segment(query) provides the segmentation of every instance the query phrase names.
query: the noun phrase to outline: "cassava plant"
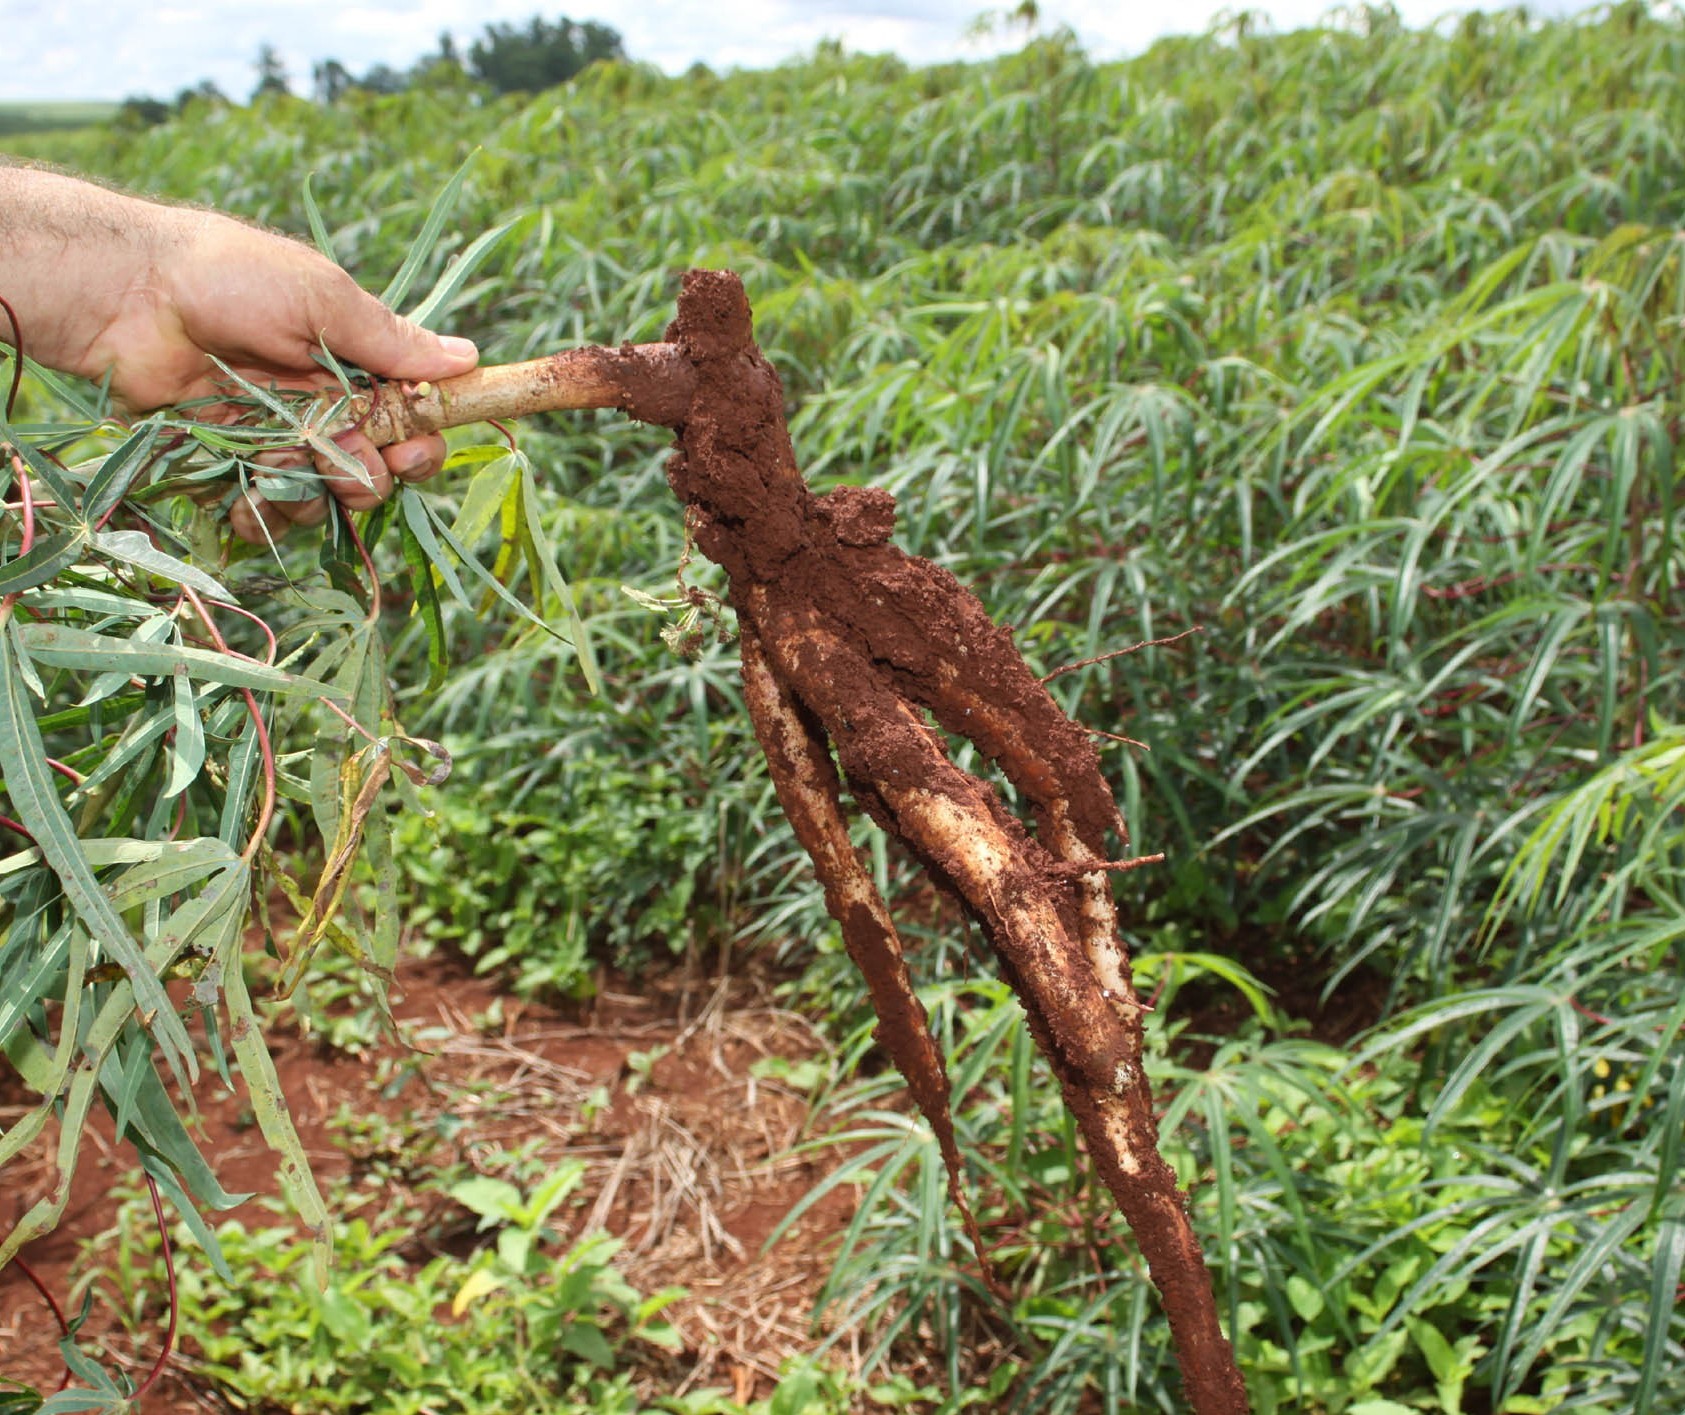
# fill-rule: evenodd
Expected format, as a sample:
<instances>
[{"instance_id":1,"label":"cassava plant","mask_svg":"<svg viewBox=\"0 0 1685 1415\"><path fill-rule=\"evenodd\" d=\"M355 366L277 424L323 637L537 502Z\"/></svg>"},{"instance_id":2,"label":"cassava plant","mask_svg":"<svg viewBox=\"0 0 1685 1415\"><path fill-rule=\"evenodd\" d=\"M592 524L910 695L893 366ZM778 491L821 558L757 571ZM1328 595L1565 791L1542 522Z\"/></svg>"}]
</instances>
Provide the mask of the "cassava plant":
<instances>
[{"instance_id":1,"label":"cassava plant","mask_svg":"<svg viewBox=\"0 0 1685 1415\"><path fill-rule=\"evenodd\" d=\"M753 343L748 303L735 276L692 272L667 344L572 351L532 364L321 402L297 415L255 387L246 391L308 442L353 419L379 444L447 426L546 409L612 406L680 433L669 481L687 505L698 546L727 570L741 627L745 698L783 807L814 864L880 1017L880 1035L941 1142L953 1192L981 1260L987 1259L963 1192L944 1072L890 915L851 845L840 802L839 768L855 799L914 853L984 927L1081 1124L1102 1176L1131 1224L1166 1303L1190 1399L1202 1415L1245 1410L1246 1398L1175 1177L1161 1158L1142 1054L1139 1001L1116 927L1107 872L1145 863L1108 857L1108 836L1128 839L1088 736L1059 710L1011 642L951 576L890 546L894 499L874 490L840 490L817 500L801 478L783 420L781 383ZM245 894L274 809L279 774L251 677L218 661L212 681L241 691L250 740L241 791L221 812L225 830L244 828L243 801L259 792L257 818L237 857L220 837L184 868L168 848L116 855L113 863L164 863L129 886L138 904L212 875L193 913L180 906L141 957L44 787L47 763L23 697L29 659L76 669L97 661L103 636L52 624L9 645L5 763L12 780L31 783L34 813L24 825L72 904L58 935L69 952L66 997L80 999L90 938L104 945L125 974L95 1025L96 1057L110 1053L137 1003L144 1021L138 1074L160 1088L151 1047L189 1084L196 1057L159 978L195 948L195 1002L208 1011L227 992L236 1054L261 1100L266 1135L291 1158L283 1172L298 1208L323 1243L327 1224L250 1016L239 947ZM260 687L314 695L370 741L346 757L320 807L327 856L281 970L282 993L296 987L313 948L328 934L395 764L418 783L443 775L406 759L405 748L441 759L443 750L405 737L392 722L377 679L355 657L344 688L274 669ZM83 519L44 574L65 571L129 488L100 470L80 497L47 458L18 452L26 540L13 577L21 594L37 568L30 473ZM478 563L406 493L398 504L419 604L437 603L433 569L451 578L441 538L470 566ZM73 1024L52 1054L28 1031L18 1031L22 1073L43 1097L38 1122L7 1134L13 1150L38 1132L81 1040ZM206 652L184 643L163 658L112 640L136 673L169 671L177 695L160 721L176 741L198 726L188 667ZM1037 835L1012 816L994 791L954 766L926 711L945 730L971 738L1033 805ZM167 555L150 568L181 583L174 614L192 610L224 658L232 658L203 596L226 606L234 596L185 563ZM63 1207L63 1191L39 1204L7 1239L0 1260L49 1227ZM79 1141L103 1059L73 1082L65 1136ZM166 801L190 785L193 774L174 764ZM377 587L364 543L346 521L347 534ZM375 841L374 862L390 861L390 840ZM368 959L377 975L391 968L385 951ZM198 1196L216 1206L229 1198L211 1187ZM168 1137L181 1163L186 1132Z\"/></svg>"},{"instance_id":2,"label":"cassava plant","mask_svg":"<svg viewBox=\"0 0 1685 1415\"><path fill-rule=\"evenodd\" d=\"M305 103L207 114L141 134L28 139L33 154L304 233L303 152L342 261L361 272L395 268L433 190L477 143L486 150L462 187L461 236L514 221L450 317L508 360L588 341L660 339L677 269L726 265L744 275L808 478L892 490L899 543L957 573L1041 672L1202 622L1200 652L1105 659L1047 684L1070 717L1149 744L1105 759L1139 846L1168 864L1119 878L1136 960L1208 950L1282 988L1281 1009L1333 1047L1300 1108L1271 1100L1293 1076L1280 1054L1192 996L1147 1017L1163 1147L1185 1184L1256 1407L1283 1412L1384 1401L1417 1409L1658 1413L1682 1408L1685 1056L1677 803L1667 780L1682 708L1679 492L1685 28L1676 9L1624 3L1549 22L1520 9L1411 30L1386 6L1346 7L1292 34L1240 17L1117 63L1066 53L1058 173L1047 159L1044 52L931 68L831 48L764 73L593 69L566 94L464 107L419 91L330 113ZM534 418L521 437L545 477L546 522L615 690L583 704L560 642L532 631L513 641L447 586L389 645L401 719L530 804L557 810L556 773L579 741L622 762L677 762L708 791L755 922L783 952L831 978L835 1010L860 1008L788 832L768 828L764 769L746 752L733 648L675 666L621 584L664 595L681 551L655 437L623 417ZM1066 1411L1109 1402L1176 1412L1165 1331L1127 1245L1075 1243L1053 1277L1041 1212L1095 1197L1077 1166L1008 1217L1039 1235L1012 1294L1028 1318L1005 1338L968 1265L947 1266L940 1184L906 1182L881 1162L870 1191L896 1217L860 1279L898 1363L951 1340L956 1383L990 1360L1037 1362L1014 1409ZM1000 1173L1026 1155L964 1119L989 1099L948 1053L956 1115L985 1237L999 1248ZM903 1320L892 1271L964 1296L954 1325ZM945 939L914 959L927 1007L959 945ZM54 447L98 418L62 401L59 423L17 429ZM441 622L455 658L443 688L420 686ZM1325 1115L1309 1097L1349 1066L1353 1105ZM302 813L306 757L284 751L283 803ZM873 878L893 899L903 861L879 848ZM389 564L402 517L373 552ZM407 610L400 569L385 603Z\"/></svg>"},{"instance_id":3,"label":"cassava plant","mask_svg":"<svg viewBox=\"0 0 1685 1415\"><path fill-rule=\"evenodd\" d=\"M0 860L6 931L0 951L0 1047L27 1100L0 1136L0 1171L33 1162L23 1214L0 1238L0 1259L34 1279L20 1251L59 1222L87 1147L91 1110L102 1101L160 1199L168 1199L216 1264L216 1240L201 1212L235 1205L183 1122L202 1072L242 1077L258 1127L277 1155L280 1181L326 1274L330 1220L283 1096L252 996L254 979L290 995L323 944L350 953L382 1007L398 952L400 917L388 798L442 781L450 762L440 745L405 733L395 717L381 617L382 586L369 548L385 533L398 541L422 618L437 622L441 588L473 603L461 576L510 603L527 629L578 646L584 638L539 519L531 466L509 447L459 449L454 465L475 468L469 506L450 523L423 496L403 494L360 528L337 512L318 550L319 582L278 575L254 556L228 559L217 502L255 485L280 498L309 493L308 478L264 466L262 452L305 443L327 450L321 419L332 415L228 375L243 421L215 426L170 409L123 427L110 414L103 395L30 365L31 380L71 415L39 425L19 417L29 335L13 318L0 435L6 557L0 565L0 761L12 847ZM463 542L500 517L512 561L526 566L535 590L522 604ZM405 302L455 195L454 181L439 198L385 299ZM296 879L271 850L281 816L321 842L314 878ZM451 267L417 309L424 319L470 275L490 238ZM347 889L359 859L373 878L372 919L355 920ZM279 971L260 980L246 942L254 911ZM272 929L266 906L272 889L290 897L297 920ZM66 1324L64 1350L72 1368L89 1373ZM131 1392L94 1381L115 1409Z\"/></svg>"},{"instance_id":4,"label":"cassava plant","mask_svg":"<svg viewBox=\"0 0 1685 1415\"><path fill-rule=\"evenodd\" d=\"M890 545L895 501L885 491L843 487L816 498L801 477L783 418L783 385L753 342L750 311L740 282L729 273L693 271L685 277L677 318L664 344L583 349L417 389L395 386L353 404L359 423L381 444L462 422L555 408L610 406L678 431L678 450L667 471L701 551L727 571L741 636L744 696L784 811L813 864L879 1017L878 1035L940 1141L953 1195L982 1262L987 1254L965 1198L949 1106L949 1083L889 912L852 844L841 803L842 787L959 899L990 941L1077 1118L1100 1174L1130 1224L1166 1305L1190 1402L1201 1415L1247 1410L1247 1400L1176 1179L1157 1151L1157 1128L1142 1055L1141 1004L1119 936L1107 873L1152 862L1109 856L1109 839L1128 840L1089 735L1059 709L1010 639L951 575ZM1033 835L990 787L954 765L939 729L972 741L1032 806Z\"/></svg>"}]
</instances>

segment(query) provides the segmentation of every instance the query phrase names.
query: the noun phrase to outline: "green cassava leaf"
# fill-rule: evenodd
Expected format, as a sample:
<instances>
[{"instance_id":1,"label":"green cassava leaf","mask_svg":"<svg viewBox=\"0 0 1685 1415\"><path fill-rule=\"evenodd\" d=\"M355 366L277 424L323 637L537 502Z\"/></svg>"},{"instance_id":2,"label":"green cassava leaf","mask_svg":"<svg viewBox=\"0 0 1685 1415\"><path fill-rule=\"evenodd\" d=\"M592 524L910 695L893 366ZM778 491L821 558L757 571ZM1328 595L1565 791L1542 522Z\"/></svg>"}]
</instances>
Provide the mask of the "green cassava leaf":
<instances>
[{"instance_id":1,"label":"green cassava leaf","mask_svg":"<svg viewBox=\"0 0 1685 1415\"><path fill-rule=\"evenodd\" d=\"M569 641L577 654L588 691L594 695L601 691L600 674L591 645L587 627L579 614L571 592L561 572L540 520L540 502L530 463L522 459L520 465L521 508L519 513L528 544L539 568L539 575L548 593L554 596L566 617L570 631Z\"/></svg>"},{"instance_id":2,"label":"green cassava leaf","mask_svg":"<svg viewBox=\"0 0 1685 1415\"><path fill-rule=\"evenodd\" d=\"M19 676L10 639L0 639L0 764L14 808L63 886L66 897L96 943L122 967L130 980L134 995L167 1060L192 1076L198 1068L188 1036L161 984L97 882L54 785L43 744Z\"/></svg>"},{"instance_id":3,"label":"green cassava leaf","mask_svg":"<svg viewBox=\"0 0 1685 1415\"><path fill-rule=\"evenodd\" d=\"M312 190L312 183L316 174L312 172L306 174L301 187L301 197L312 239L317 249L330 260L338 263L328 231L318 203Z\"/></svg>"},{"instance_id":4,"label":"green cassava leaf","mask_svg":"<svg viewBox=\"0 0 1685 1415\"><path fill-rule=\"evenodd\" d=\"M55 578L81 557L89 539L84 531L78 530L56 533L39 538L29 551L0 564L0 594L12 594L38 587Z\"/></svg>"},{"instance_id":5,"label":"green cassava leaf","mask_svg":"<svg viewBox=\"0 0 1685 1415\"><path fill-rule=\"evenodd\" d=\"M103 460L99 468L89 480L82 499L82 516L89 528L101 525L119 503L152 457L161 429L157 422L147 422L138 428ZM104 537L104 533L94 532L96 546Z\"/></svg>"},{"instance_id":6,"label":"green cassava leaf","mask_svg":"<svg viewBox=\"0 0 1685 1415\"><path fill-rule=\"evenodd\" d=\"M177 665L171 676L173 692L172 733L168 752L169 774L162 793L166 798L178 795L197 779L204 766L206 750L204 728L196 695L186 665Z\"/></svg>"},{"instance_id":7,"label":"green cassava leaf","mask_svg":"<svg viewBox=\"0 0 1685 1415\"><path fill-rule=\"evenodd\" d=\"M429 672L427 682L427 691L435 691L444 683L449 667L449 655L443 616L434 577L434 563L415 529L411 518L407 514L400 523L402 550L409 574L417 614L421 617L427 633ZM440 573L448 573L442 566ZM437 551L437 541L432 546Z\"/></svg>"},{"instance_id":8,"label":"green cassava leaf","mask_svg":"<svg viewBox=\"0 0 1685 1415\"><path fill-rule=\"evenodd\" d=\"M91 537L91 546L94 551L118 562L130 565L148 574L186 586L220 601L235 602L232 593L212 576L186 562L157 549L150 538L142 531L95 532Z\"/></svg>"},{"instance_id":9,"label":"green cassava leaf","mask_svg":"<svg viewBox=\"0 0 1685 1415\"><path fill-rule=\"evenodd\" d=\"M59 624L38 623L19 627L19 634L31 655L52 667L121 672L127 675L166 677L182 666L193 680L261 690L343 700L337 690L314 679L269 668L257 662L180 644L141 644ZM114 663L123 667L111 670Z\"/></svg>"},{"instance_id":10,"label":"green cassava leaf","mask_svg":"<svg viewBox=\"0 0 1685 1415\"><path fill-rule=\"evenodd\" d=\"M516 217L480 234L459 254L451 259L435 285L421 303L407 313L407 319L431 329L435 317L449 306L451 299L469 277L484 261L496 245L518 222Z\"/></svg>"},{"instance_id":11,"label":"green cassava leaf","mask_svg":"<svg viewBox=\"0 0 1685 1415\"><path fill-rule=\"evenodd\" d=\"M332 1256L330 1219L310 1167L309 1160L290 1115L275 1067L264 1041L262 1025L254 1013L241 969L233 966L223 973L224 996L232 1028L232 1041L260 1132L280 1158L279 1178L282 1189L304 1226L312 1244L316 1287L325 1291Z\"/></svg>"},{"instance_id":12,"label":"green cassava leaf","mask_svg":"<svg viewBox=\"0 0 1685 1415\"><path fill-rule=\"evenodd\" d=\"M381 302L393 308L401 306L425 262L432 254L446 221L454 207L473 160L473 155L462 162L434 200L422 225L414 239L399 270L380 295Z\"/></svg>"}]
</instances>

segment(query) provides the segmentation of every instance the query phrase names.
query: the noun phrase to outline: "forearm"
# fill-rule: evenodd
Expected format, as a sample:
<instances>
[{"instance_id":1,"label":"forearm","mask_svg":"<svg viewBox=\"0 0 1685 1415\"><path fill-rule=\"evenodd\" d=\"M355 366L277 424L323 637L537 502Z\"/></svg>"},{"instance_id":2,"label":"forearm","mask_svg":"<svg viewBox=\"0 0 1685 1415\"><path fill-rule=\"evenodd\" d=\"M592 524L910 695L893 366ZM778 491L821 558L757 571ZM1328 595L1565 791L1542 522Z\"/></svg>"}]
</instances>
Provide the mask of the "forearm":
<instances>
[{"instance_id":1,"label":"forearm","mask_svg":"<svg viewBox=\"0 0 1685 1415\"><path fill-rule=\"evenodd\" d=\"M160 265L187 240L195 213L128 197L67 176L30 168L0 166L0 295L11 307L25 353L50 367L94 377L104 373L101 340L123 313L163 301ZM15 336L9 322L0 317L0 341L11 344Z\"/></svg>"}]
</instances>

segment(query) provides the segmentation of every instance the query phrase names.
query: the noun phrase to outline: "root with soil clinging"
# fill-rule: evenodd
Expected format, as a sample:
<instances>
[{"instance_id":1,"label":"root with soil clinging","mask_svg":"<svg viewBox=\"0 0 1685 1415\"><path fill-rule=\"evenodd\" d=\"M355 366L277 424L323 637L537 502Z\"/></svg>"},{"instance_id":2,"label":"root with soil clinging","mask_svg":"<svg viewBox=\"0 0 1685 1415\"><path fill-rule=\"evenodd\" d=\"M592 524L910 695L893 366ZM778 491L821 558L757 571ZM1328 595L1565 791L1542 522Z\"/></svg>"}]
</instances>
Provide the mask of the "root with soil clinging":
<instances>
[{"instance_id":1,"label":"root with soil clinging","mask_svg":"<svg viewBox=\"0 0 1685 1415\"><path fill-rule=\"evenodd\" d=\"M781 383L753 342L749 306L737 278L726 272L688 273L667 343L575 352L544 364L556 407L612 406L677 429L679 445L667 471L703 553L726 569L741 629L745 698L783 809L811 859L879 1016L878 1036L935 1132L972 1245L987 1263L979 1232L962 1192L945 1067L911 982L895 924L850 843L840 790L906 846L979 924L1025 1009L1033 1038L1050 1061L1100 1174L1128 1221L1163 1299L1190 1403L1197 1415L1242 1415L1249 1406L1180 1190L1157 1148L1157 1126L1142 1061L1142 1017L1106 874L1136 863L1108 858L1107 835L1128 839L1090 736L1062 712L1003 631L952 574L890 546L895 502L885 491L847 486L817 497L799 474L785 423ZM971 740L1028 802L1035 834L1008 811L997 792L953 764L941 733ZM485 389L499 371L486 370L475 386L475 410L486 417ZM402 408L387 396L383 415L402 433ZM448 386L427 396L448 414L455 402Z\"/></svg>"}]
</instances>

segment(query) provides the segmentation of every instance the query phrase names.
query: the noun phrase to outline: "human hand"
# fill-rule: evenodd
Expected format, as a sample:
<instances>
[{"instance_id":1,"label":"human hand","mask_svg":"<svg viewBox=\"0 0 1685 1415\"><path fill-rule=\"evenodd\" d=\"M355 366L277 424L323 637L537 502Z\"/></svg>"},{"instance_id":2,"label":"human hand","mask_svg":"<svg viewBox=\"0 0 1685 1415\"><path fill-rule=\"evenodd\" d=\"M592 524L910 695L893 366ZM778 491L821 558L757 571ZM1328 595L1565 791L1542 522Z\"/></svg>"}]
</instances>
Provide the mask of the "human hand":
<instances>
[{"instance_id":1,"label":"human hand","mask_svg":"<svg viewBox=\"0 0 1685 1415\"><path fill-rule=\"evenodd\" d=\"M45 364L97 380L109 375L114 399L128 411L226 396L231 391L216 359L252 383L304 390L338 386L311 355L324 344L339 359L385 379L437 381L473 369L479 356L471 341L435 335L397 316L331 261L300 243L211 212L165 207L47 172L0 168L0 215L0 261L28 351ZM380 450L354 430L334 439L366 472L367 484L328 459L302 448L265 454L259 460L274 466L306 466L314 461L326 489L348 510L366 510L389 497L398 481L420 481L438 472L446 453L442 437L423 435ZM329 513L326 496L274 502L248 491L230 507L230 525L242 539L259 544L284 534L293 525L318 525ZM201 417L233 416L233 409L213 403L195 411Z\"/></svg>"},{"instance_id":2,"label":"human hand","mask_svg":"<svg viewBox=\"0 0 1685 1415\"><path fill-rule=\"evenodd\" d=\"M212 355L249 381L303 389L337 386L311 355L320 346L380 377L415 381L443 379L474 368L478 351L465 339L440 337L399 317L358 286L344 270L301 244L210 213L184 213L193 217L188 238L159 261L160 287L133 302L89 347L92 358L113 368L112 392L128 406L146 408L216 396L228 390ZM275 466L301 466L313 460L326 488L346 510L366 510L391 496L397 481L422 481L439 471L447 450L441 436L421 436L378 450L363 433L350 431L335 438L342 450L363 465L367 484L320 454L312 458L304 449L266 454L259 459ZM250 490L232 504L229 521L237 535L256 544L284 534L293 525L319 525L328 515L327 497L271 501Z\"/></svg>"}]
</instances>

